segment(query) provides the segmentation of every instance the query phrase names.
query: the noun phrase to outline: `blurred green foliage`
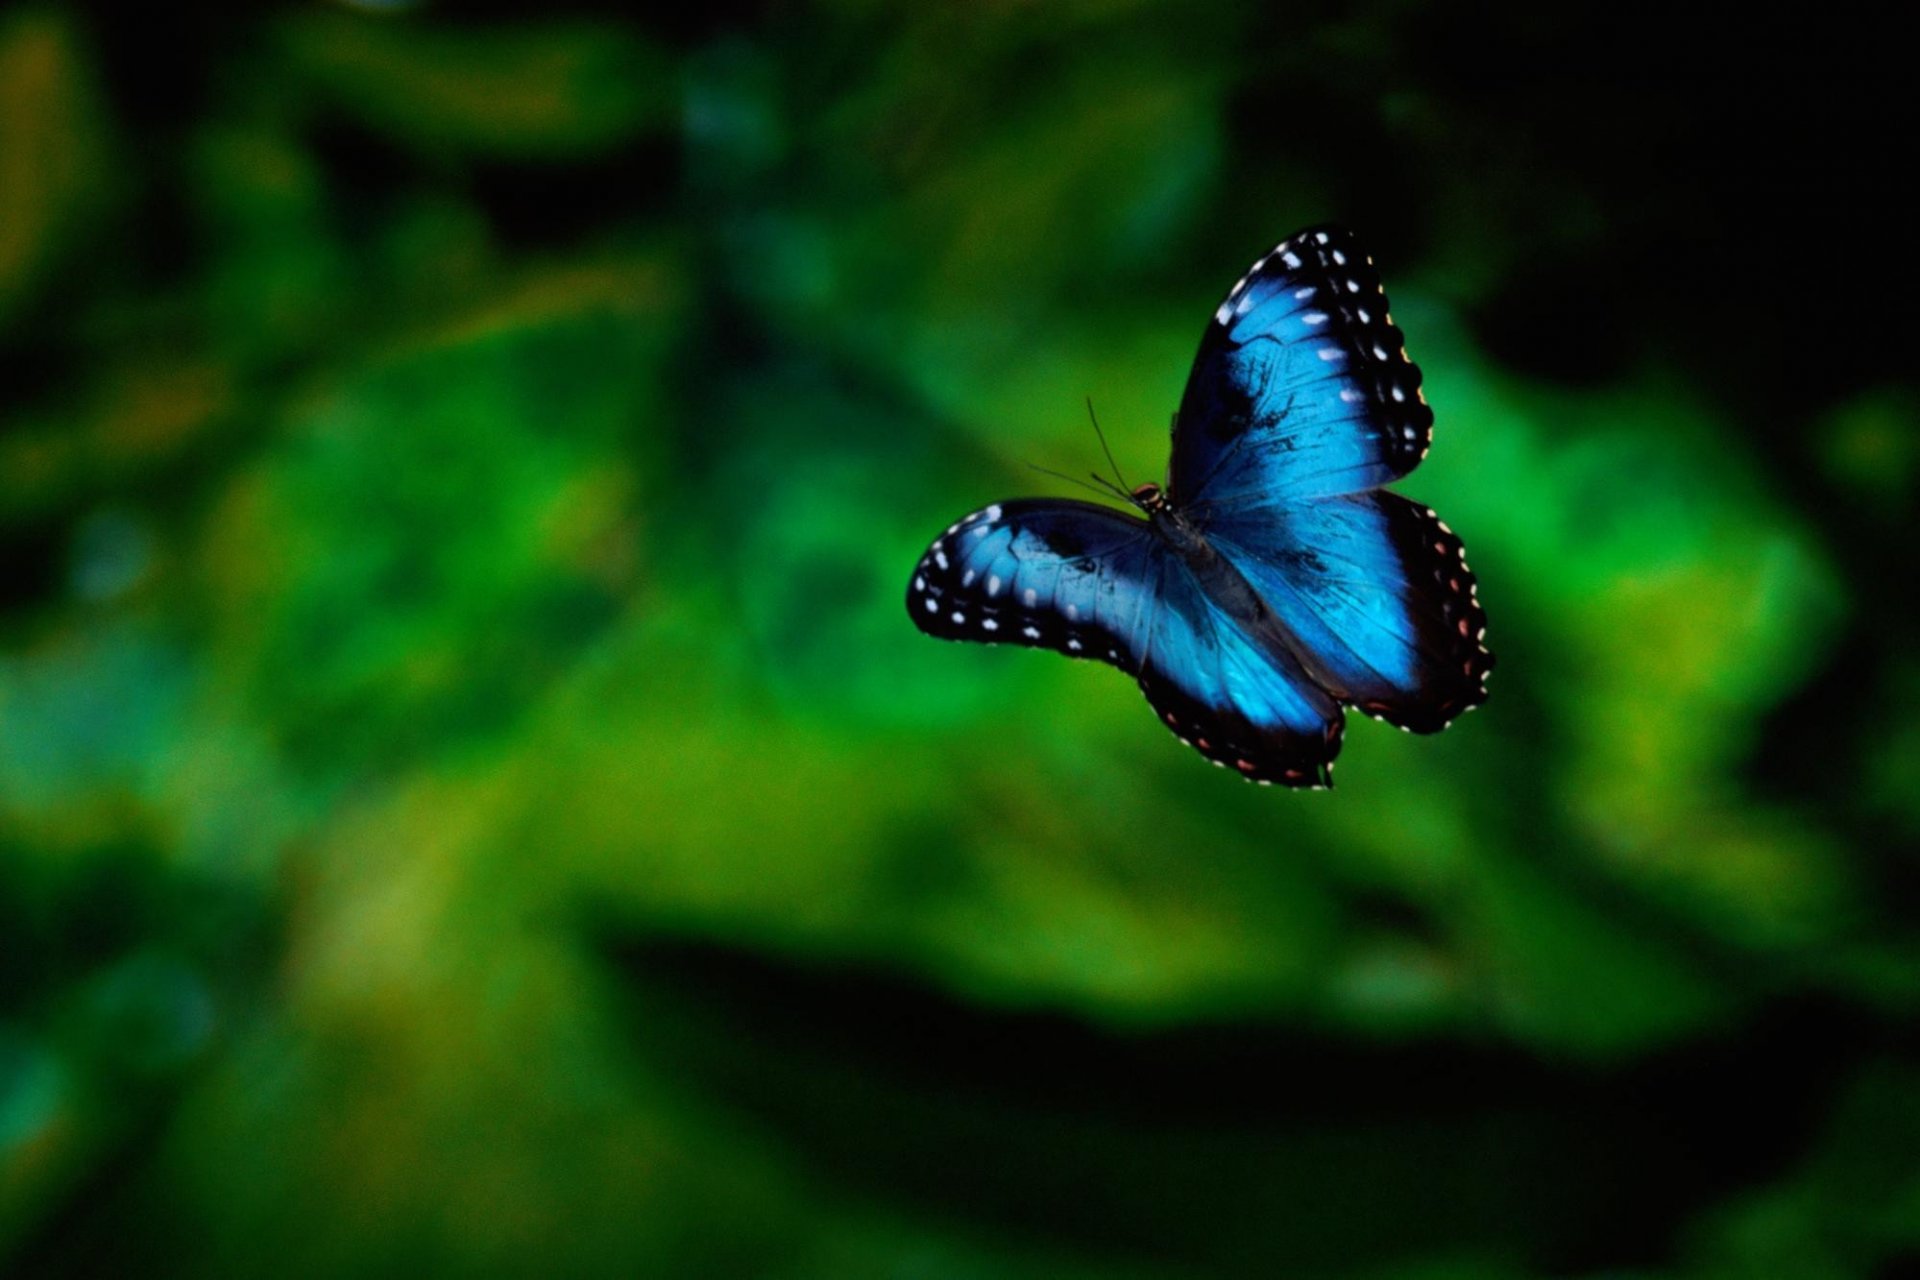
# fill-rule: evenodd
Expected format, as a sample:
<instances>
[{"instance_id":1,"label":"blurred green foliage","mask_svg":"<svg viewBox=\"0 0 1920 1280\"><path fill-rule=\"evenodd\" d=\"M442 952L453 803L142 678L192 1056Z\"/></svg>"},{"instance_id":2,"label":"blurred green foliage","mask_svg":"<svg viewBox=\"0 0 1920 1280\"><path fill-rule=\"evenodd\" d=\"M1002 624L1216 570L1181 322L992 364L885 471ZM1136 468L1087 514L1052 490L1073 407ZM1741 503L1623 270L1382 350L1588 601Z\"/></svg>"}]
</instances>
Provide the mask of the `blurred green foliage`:
<instances>
[{"instance_id":1,"label":"blurred green foliage","mask_svg":"<svg viewBox=\"0 0 1920 1280\"><path fill-rule=\"evenodd\" d=\"M1817 139L1890 123L1889 96L1825 94L1819 41L1762 26L1732 65L1688 58L1721 28L1661 14L1657 48L1624 10L1138 4L899 6L833 0L634 17L587 5L218 7L152 16L39 2L0 17L0 1256L21 1274L889 1276L1836 1277L1890 1274L1920 1257L1920 666L1913 643L1920 395L1876 250L1900 213L1871 175L1838 172ZM1172 745L1122 678L1048 657L928 643L901 614L905 572L955 514L1095 461L1080 404L1089 393L1130 471L1153 472L1201 322L1246 261L1295 227L1331 217L1369 235L1439 418L1434 457L1405 483L1466 537L1501 658L1489 708L1435 740L1353 724L1335 794L1257 792ZM1777 312L1783 272L1849 324Z\"/></svg>"}]
</instances>

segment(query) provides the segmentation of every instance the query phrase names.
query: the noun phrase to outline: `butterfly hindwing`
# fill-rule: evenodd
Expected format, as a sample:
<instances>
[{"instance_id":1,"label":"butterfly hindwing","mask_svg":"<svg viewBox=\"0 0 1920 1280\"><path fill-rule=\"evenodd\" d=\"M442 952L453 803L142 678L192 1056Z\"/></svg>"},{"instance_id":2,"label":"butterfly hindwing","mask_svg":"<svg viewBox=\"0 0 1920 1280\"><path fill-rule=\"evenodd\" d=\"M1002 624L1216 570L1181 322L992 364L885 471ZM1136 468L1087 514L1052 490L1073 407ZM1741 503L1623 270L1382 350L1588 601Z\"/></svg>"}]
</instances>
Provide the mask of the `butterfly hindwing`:
<instances>
[{"instance_id":1,"label":"butterfly hindwing","mask_svg":"<svg viewBox=\"0 0 1920 1280\"><path fill-rule=\"evenodd\" d=\"M1485 681L1494 660L1483 644L1486 621L1460 540L1431 510L1384 490L1315 501L1280 511L1255 509L1232 518L1218 517L1208 528L1209 541L1233 563L1292 634L1302 661L1320 687L1369 714L1415 732L1434 732L1486 698Z\"/></svg>"},{"instance_id":2,"label":"butterfly hindwing","mask_svg":"<svg viewBox=\"0 0 1920 1280\"><path fill-rule=\"evenodd\" d=\"M1340 705L1313 682L1290 653L1271 642L1270 629L1232 617L1203 591L1186 566L1170 555L1146 654L1138 672L1140 686L1166 725L1186 743L1216 764L1235 771L1248 780L1297 787L1332 786L1332 762L1339 751L1344 721Z\"/></svg>"},{"instance_id":3,"label":"butterfly hindwing","mask_svg":"<svg viewBox=\"0 0 1920 1280\"><path fill-rule=\"evenodd\" d=\"M1202 515L1209 505L1284 502L1365 491L1406 475L1423 459L1431 439L1432 414L1420 394L1421 371L1405 357L1403 336L1392 322L1378 275L1350 232L1323 226L1298 233L1257 262L1219 305L1205 332L1177 416L1168 486L1173 501Z\"/></svg>"},{"instance_id":4,"label":"butterfly hindwing","mask_svg":"<svg viewBox=\"0 0 1920 1280\"><path fill-rule=\"evenodd\" d=\"M1148 699L1171 731L1210 759L1255 781L1307 786L1329 784L1331 761L1340 748L1340 707L1310 680L1290 655L1251 635L1207 596L1181 559L1144 523L1104 507L1070 500L1030 500L994 504L957 522L931 544L916 568L907 594L907 610L921 629L942 638L1047 647L1074 657L1101 659L1136 675Z\"/></svg>"}]
</instances>

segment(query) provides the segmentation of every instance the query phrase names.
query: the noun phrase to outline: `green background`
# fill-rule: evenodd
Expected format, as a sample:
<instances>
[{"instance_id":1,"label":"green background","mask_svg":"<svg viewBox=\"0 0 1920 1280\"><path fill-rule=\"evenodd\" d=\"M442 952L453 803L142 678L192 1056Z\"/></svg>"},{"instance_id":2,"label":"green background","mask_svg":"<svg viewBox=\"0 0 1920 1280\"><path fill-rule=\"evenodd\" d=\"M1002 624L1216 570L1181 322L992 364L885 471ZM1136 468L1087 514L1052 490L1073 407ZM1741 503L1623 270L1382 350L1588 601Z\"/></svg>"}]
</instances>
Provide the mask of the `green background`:
<instances>
[{"instance_id":1,"label":"green background","mask_svg":"<svg viewBox=\"0 0 1920 1280\"><path fill-rule=\"evenodd\" d=\"M1915 648L1917 410L1901 44L1839 12L1734 25L1661 7L731 1L651 16L588 5L14 6L0 20L0 1257L17 1274L902 1277L1835 1277L1893 1275L1920 1261L1920 655ZM1403 484L1466 539L1500 660L1489 705L1442 736L1412 739L1356 717L1331 795L1249 788L1176 745L1123 677L1044 654L930 642L903 615L905 580L926 540L963 512L1097 464L1085 396L1135 479L1155 474L1197 335L1227 284L1279 237L1321 219L1352 224L1372 247L1438 417L1432 458Z\"/></svg>"}]
</instances>

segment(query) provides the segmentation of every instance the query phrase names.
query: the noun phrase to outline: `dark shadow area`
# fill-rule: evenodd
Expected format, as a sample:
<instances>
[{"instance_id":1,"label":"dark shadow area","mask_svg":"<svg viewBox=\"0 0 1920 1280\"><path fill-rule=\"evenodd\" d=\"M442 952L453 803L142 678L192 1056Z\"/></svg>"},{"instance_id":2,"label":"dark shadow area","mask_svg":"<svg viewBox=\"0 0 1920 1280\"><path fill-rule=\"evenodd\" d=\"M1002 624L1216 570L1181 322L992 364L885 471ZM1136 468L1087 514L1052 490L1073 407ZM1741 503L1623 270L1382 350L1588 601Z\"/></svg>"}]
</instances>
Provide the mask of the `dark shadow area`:
<instances>
[{"instance_id":1,"label":"dark shadow area","mask_svg":"<svg viewBox=\"0 0 1920 1280\"><path fill-rule=\"evenodd\" d=\"M935 1217L962 1203L1000 1229L1095 1252L1142 1253L1238 1275L1276 1265L1345 1274L1432 1252L1501 1255L1548 1275L1668 1264L1679 1233L1695 1215L1769 1181L1801 1159L1849 1072L1873 1056L1919 1061L1914 1042L1856 1010L1814 1001L1773 1009L1748 1024L1615 1069L1544 1060L1515 1046L1437 1041L1370 1043L1275 1024L1205 1025L1125 1033L1054 1012L984 1008L901 976L689 940L622 939L607 946L633 1011L636 1051L702 1099L760 1127L820 1178Z\"/></svg>"}]
</instances>

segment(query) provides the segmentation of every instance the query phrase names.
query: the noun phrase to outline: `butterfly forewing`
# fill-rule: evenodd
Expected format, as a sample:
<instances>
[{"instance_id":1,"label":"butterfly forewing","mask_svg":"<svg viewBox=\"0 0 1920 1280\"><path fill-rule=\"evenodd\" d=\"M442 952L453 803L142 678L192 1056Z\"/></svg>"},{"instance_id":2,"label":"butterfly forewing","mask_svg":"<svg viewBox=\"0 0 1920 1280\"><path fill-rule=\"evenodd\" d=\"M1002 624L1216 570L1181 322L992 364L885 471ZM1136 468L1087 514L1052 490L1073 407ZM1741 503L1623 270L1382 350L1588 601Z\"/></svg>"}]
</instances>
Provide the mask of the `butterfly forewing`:
<instances>
[{"instance_id":1,"label":"butterfly forewing","mask_svg":"<svg viewBox=\"0 0 1920 1280\"><path fill-rule=\"evenodd\" d=\"M923 631L943 638L1050 648L1076 658L1095 658L1134 672L1143 645L1162 566L1151 529L1143 522L1102 506L1071 500L1034 499L997 503L964 517L932 542L917 566L908 590L908 611Z\"/></svg>"},{"instance_id":2,"label":"butterfly forewing","mask_svg":"<svg viewBox=\"0 0 1920 1280\"><path fill-rule=\"evenodd\" d=\"M1405 475L1424 457L1431 439L1432 414L1420 394L1421 371L1405 357L1403 336L1392 323L1377 271L1349 232L1324 226L1296 234L1255 263L1216 310L1203 335L1176 421L1168 483L1172 500L1203 518L1209 508L1283 503L1368 490Z\"/></svg>"}]
</instances>

